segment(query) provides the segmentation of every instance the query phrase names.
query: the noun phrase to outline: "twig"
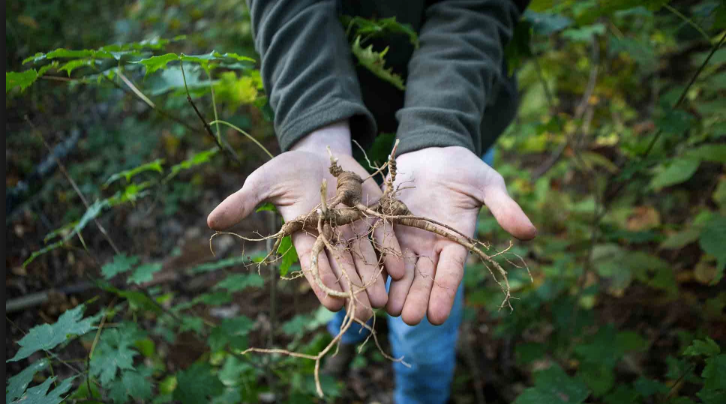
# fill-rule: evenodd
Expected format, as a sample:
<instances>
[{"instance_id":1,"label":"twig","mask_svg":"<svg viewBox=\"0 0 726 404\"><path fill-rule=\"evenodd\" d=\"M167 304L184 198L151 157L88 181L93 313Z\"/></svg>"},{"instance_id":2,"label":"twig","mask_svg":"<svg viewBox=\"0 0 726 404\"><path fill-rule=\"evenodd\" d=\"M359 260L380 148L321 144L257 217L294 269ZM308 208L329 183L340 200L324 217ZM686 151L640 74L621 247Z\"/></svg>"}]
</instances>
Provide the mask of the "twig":
<instances>
[{"instance_id":1,"label":"twig","mask_svg":"<svg viewBox=\"0 0 726 404\"><path fill-rule=\"evenodd\" d=\"M575 110L574 121L580 120L587 109L591 97L596 85L599 67L599 48L596 40L593 40L593 48L592 53L593 65L591 68L587 85L582 97ZM561 157L563 153L569 145L573 144L572 138L565 133L564 127L559 119L559 116L555 113L555 121L561 133L565 135L566 141L558 147L542 165L532 173L532 182L536 181L552 168ZM552 112L555 108L553 98L545 81L538 60L534 57L535 64L539 79L544 89L549 108ZM577 128L575 132L584 134L583 128L584 124ZM578 145L574 144L575 148Z\"/></svg>"},{"instance_id":2,"label":"twig","mask_svg":"<svg viewBox=\"0 0 726 404\"><path fill-rule=\"evenodd\" d=\"M59 169L71 185L77 195L78 195L86 209L90 209L90 206L83 194L75 182L69 174L63 164L58 158L54 158ZM97 218L93 218L94 222L99 230L117 255L120 254L120 251L108 234L106 230ZM52 154L52 149L43 136L37 129L30 119L26 115L25 118L26 122L30 125L34 134L39 137L48 151L48 152Z\"/></svg>"},{"instance_id":3,"label":"twig","mask_svg":"<svg viewBox=\"0 0 726 404\"><path fill-rule=\"evenodd\" d=\"M187 84L185 73L182 60L180 61L180 65L184 83L185 88L187 95L187 100L193 108L195 112L199 119L202 123L206 133L213 138L218 147L234 162L238 165L241 165L241 161L239 157L232 149L222 144L222 140L216 136L214 134L211 128L199 110L191 97Z\"/></svg>"},{"instance_id":4,"label":"twig","mask_svg":"<svg viewBox=\"0 0 726 404\"><path fill-rule=\"evenodd\" d=\"M266 153L271 159L275 156L256 139L248 133L236 126L226 121L220 120L215 120L209 124L215 124L217 125L222 124L228 126L245 136L252 141Z\"/></svg>"},{"instance_id":5,"label":"twig","mask_svg":"<svg viewBox=\"0 0 726 404\"><path fill-rule=\"evenodd\" d=\"M673 7L666 3L662 6L681 19L686 23L691 26L699 32L707 41L711 41L709 35L697 24L689 18Z\"/></svg>"}]
</instances>

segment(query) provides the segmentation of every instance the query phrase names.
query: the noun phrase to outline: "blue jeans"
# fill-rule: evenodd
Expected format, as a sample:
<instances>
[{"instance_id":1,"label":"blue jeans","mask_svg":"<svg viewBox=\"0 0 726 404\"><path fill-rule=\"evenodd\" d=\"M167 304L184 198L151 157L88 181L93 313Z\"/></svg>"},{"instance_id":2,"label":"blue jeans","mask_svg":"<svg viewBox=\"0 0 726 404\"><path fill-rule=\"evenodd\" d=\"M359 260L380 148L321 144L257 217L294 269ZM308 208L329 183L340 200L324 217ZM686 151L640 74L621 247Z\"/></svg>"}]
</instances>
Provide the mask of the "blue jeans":
<instances>
[{"instance_id":1,"label":"blue jeans","mask_svg":"<svg viewBox=\"0 0 726 404\"><path fill-rule=\"evenodd\" d=\"M456 348L458 336L458 329L463 317L464 291L463 282L459 285L450 316L446 322L439 326L434 326L425 318L417 326L410 326L404 323L401 317L388 317L389 338L392 348L392 355L396 358L404 357L404 361L411 365L410 369L397 361L393 365L395 376L394 402L398 404L438 404L447 402L450 395L450 386L453 379L456 357ZM368 335L368 331L355 322L342 337L341 344L360 344ZM339 311L326 327L332 336L338 334L345 316L345 311ZM491 166L493 162L494 152L492 147L483 157L483 161ZM391 280L387 280L387 291Z\"/></svg>"}]
</instances>

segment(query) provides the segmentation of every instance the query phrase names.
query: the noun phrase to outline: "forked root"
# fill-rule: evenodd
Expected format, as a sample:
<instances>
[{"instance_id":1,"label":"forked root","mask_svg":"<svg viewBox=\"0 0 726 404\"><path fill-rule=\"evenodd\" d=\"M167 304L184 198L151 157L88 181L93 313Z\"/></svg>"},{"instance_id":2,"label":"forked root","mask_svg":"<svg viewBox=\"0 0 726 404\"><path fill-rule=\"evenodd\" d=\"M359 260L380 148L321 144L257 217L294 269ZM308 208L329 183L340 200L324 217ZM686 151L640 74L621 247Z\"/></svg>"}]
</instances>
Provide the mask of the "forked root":
<instances>
[{"instance_id":1,"label":"forked root","mask_svg":"<svg viewBox=\"0 0 726 404\"><path fill-rule=\"evenodd\" d=\"M309 273L316 287L326 295L347 300L347 312L339 332L327 346L316 355L303 354L281 349L248 348L242 354L252 353L279 354L315 361L315 382L318 395L324 397L319 375L320 362L334 346L338 346L343 335L355 321L371 332L361 347L372 337L381 354L388 359L409 366L400 358L395 358L385 353L379 343L374 327L355 317L356 309L361 303L357 296L373 284L382 271L377 271L376 276L361 285L354 284L340 261L342 247L335 247L341 243L337 229L357 221L372 218L379 221L371 225L367 233L358 237L368 237L380 223L412 227L433 233L461 245L484 262L491 275L505 296L499 309L507 307L511 310L511 291L506 270L493 258L508 252L511 247L491 256L485 253L480 247L488 248L488 246L448 225L428 218L413 215L404 203L396 198L397 190L394 186L396 174L395 152L398 144L397 140L386 164L381 167L372 167L378 175L387 167L388 175L385 179L385 189L380 200L369 206L362 203L362 178L355 173L343 170L329 150L331 164L329 170L337 180L336 195L331 201L326 200L327 184L324 179L320 190L321 204L310 212L284 224L278 233L265 237L247 238L230 232L216 232L210 239L210 250L212 246L212 239L219 234L229 234L246 241L260 241L275 239L273 248L257 267L274 262L282 239L302 231L317 237L311 251ZM334 289L324 283L319 272L319 255L326 250L337 262L341 272L338 282L344 291ZM380 244L372 243L380 258L377 264L381 269L383 256L387 253ZM521 267L506 259L514 267ZM372 312L372 308L364 307Z\"/></svg>"}]
</instances>

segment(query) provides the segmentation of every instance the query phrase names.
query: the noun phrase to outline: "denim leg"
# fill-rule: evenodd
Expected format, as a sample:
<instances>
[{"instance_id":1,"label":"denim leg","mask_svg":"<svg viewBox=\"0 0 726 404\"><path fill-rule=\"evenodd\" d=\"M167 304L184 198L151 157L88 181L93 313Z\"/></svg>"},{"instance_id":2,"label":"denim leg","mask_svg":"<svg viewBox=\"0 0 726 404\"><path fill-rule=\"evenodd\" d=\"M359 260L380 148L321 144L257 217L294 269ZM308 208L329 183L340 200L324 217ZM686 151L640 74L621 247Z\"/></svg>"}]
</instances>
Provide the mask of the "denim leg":
<instances>
[{"instance_id":1,"label":"denim leg","mask_svg":"<svg viewBox=\"0 0 726 404\"><path fill-rule=\"evenodd\" d=\"M404 361L409 364L410 368L400 363L393 363L396 380L394 395L394 403L399 404L437 404L447 402L450 394L450 387L453 377L456 358L456 348L459 328L463 315L463 282L459 286L450 317L445 323L439 326L432 325L426 318L419 324L415 326L410 326L404 323L401 317L389 317L388 321L389 331L389 339L392 346L393 356L397 358L404 357Z\"/></svg>"},{"instance_id":2,"label":"denim leg","mask_svg":"<svg viewBox=\"0 0 726 404\"><path fill-rule=\"evenodd\" d=\"M342 337L341 341L342 344L355 344L362 343L368 335L369 331L359 324L354 322ZM347 311L343 309L334 314L336 315L327 323L327 329L331 336L337 336L339 333ZM372 325L372 320L367 323Z\"/></svg>"}]
</instances>

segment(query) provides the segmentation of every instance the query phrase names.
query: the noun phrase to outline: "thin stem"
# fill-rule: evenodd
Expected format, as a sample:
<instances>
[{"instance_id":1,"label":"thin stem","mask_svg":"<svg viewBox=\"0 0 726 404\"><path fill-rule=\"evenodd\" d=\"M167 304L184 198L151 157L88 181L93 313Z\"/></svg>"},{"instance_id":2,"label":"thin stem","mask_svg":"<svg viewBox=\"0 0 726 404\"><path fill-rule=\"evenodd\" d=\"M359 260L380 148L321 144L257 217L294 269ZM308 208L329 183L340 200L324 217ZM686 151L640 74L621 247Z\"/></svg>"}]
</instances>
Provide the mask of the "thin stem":
<instances>
[{"instance_id":1,"label":"thin stem","mask_svg":"<svg viewBox=\"0 0 726 404\"><path fill-rule=\"evenodd\" d=\"M150 108L155 109L157 108L155 104L138 89L119 69L116 73L127 86L142 100L147 104Z\"/></svg>"},{"instance_id":2,"label":"thin stem","mask_svg":"<svg viewBox=\"0 0 726 404\"><path fill-rule=\"evenodd\" d=\"M219 119L218 116L215 93L214 88L212 81L211 71L207 69L206 71L210 84L211 95L214 115L215 122ZM221 141L221 134L219 124L217 121L216 126L217 136Z\"/></svg>"},{"instance_id":3,"label":"thin stem","mask_svg":"<svg viewBox=\"0 0 726 404\"><path fill-rule=\"evenodd\" d=\"M39 137L50 154L54 159L59 169L71 185L77 195L78 195L86 209L90 209L90 205L77 185L67 171L63 163L58 158L54 156L52 149L43 136L26 115L25 119L31 127L34 134ZM99 230L117 255L120 254L120 251L109 235L104 227L97 218L93 218L94 222Z\"/></svg>"},{"instance_id":4,"label":"thin stem","mask_svg":"<svg viewBox=\"0 0 726 404\"><path fill-rule=\"evenodd\" d=\"M271 159L275 156L267 149L257 140L249 134L240 128L226 121L220 120L216 120L212 122L211 121L210 125L217 124L222 124L232 128L233 129L242 134L252 141L266 153Z\"/></svg>"},{"instance_id":5,"label":"thin stem","mask_svg":"<svg viewBox=\"0 0 726 404\"><path fill-rule=\"evenodd\" d=\"M691 26L699 32L707 41L711 41L709 35L697 24L689 18L673 7L666 3L662 6L681 19L686 23Z\"/></svg>"},{"instance_id":6,"label":"thin stem","mask_svg":"<svg viewBox=\"0 0 726 404\"><path fill-rule=\"evenodd\" d=\"M187 84L183 63L180 59L180 65L187 97L187 100L194 110L196 114L202 123L207 134L212 137L219 148L234 162L238 165L241 165L241 161L237 155L230 147L226 147L222 142L221 139L215 136L211 128L204 117L201 113L192 99Z\"/></svg>"},{"instance_id":7,"label":"thin stem","mask_svg":"<svg viewBox=\"0 0 726 404\"><path fill-rule=\"evenodd\" d=\"M677 109L685 99L689 90L700 75L710 60L723 44L726 39L726 32L724 34L716 45L712 47L711 51L707 57L698 69L691 79L675 104L674 103L673 109ZM641 159L645 159L649 154L659 139L662 134L662 130L658 130L649 144Z\"/></svg>"}]
</instances>

